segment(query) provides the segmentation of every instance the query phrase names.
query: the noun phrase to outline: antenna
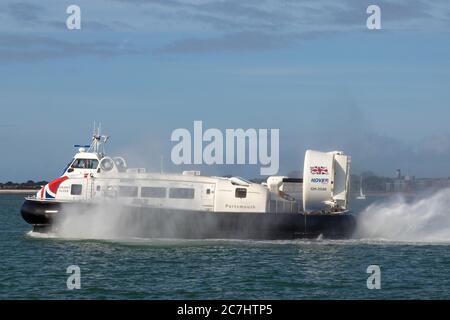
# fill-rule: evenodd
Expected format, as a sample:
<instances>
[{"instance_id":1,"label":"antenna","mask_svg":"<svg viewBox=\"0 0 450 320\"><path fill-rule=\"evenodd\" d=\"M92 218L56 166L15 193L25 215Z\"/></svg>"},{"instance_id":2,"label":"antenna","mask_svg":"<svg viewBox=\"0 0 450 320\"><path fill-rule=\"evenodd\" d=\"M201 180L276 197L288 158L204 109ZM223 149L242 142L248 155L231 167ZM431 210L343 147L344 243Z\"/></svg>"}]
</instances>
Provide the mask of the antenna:
<instances>
[{"instance_id":1,"label":"antenna","mask_svg":"<svg viewBox=\"0 0 450 320\"><path fill-rule=\"evenodd\" d=\"M92 138L90 148L89 146L89 151L92 152L98 153L101 151L103 155L105 152L105 148L104 144L108 141L109 136L105 135L101 135L101 122L98 122L98 127L96 122L94 120L94 126ZM101 150L100 149L101 146Z\"/></svg>"},{"instance_id":2,"label":"antenna","mask_svg":"<svg viewBox=\"0 0 450 320\"><path fill-rule=\"evenodd\" d=\"M160 170L161 172L159 173L163 174L163 166L164 156L161 155L160 159L161 158L160 162L161 160L160 165Z\"/></svg>"}]
</instances>

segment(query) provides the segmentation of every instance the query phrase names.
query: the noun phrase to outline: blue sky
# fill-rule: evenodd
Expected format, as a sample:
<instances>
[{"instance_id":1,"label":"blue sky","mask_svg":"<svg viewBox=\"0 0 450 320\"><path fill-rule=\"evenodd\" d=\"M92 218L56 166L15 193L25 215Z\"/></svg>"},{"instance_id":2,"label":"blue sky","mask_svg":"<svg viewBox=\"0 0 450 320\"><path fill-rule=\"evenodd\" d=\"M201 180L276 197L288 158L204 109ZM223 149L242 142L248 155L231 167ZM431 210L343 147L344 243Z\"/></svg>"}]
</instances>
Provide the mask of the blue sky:
<instances>
[{"instance_id":1,"label":"blue sky","mask_svg":"<svg viewBox=\"0 0 450 320\"><path fill-rule=\"evenodd\" d=\"M160 155L165 156L165 169L178 171L195 167L176 167L170 164L170 133L177 128L192 128L194 120L203 120L204 128L280 128L280 175L301 169L305 148L329 150L343 149L353 156L353 172L372 170L378 174L392 176L399 167L407 174L419 176L450 176L450 4L446 1L337 1L213 0L55 1L2 1L0 8L0 146L3 150L0 165L0 181L36 179L49 179L58 175L73 153L72 144L88 142L94 121L101 121L104 129L111 137L108 149L111 153L126 153L135 165L159 169ZM258 166L218 166L199 168L209 174L235 174L250 177L259 174ZM82 11L82 30L68 31L65 27L66 9L69 4L78 4ZM369 4L379 4L382 15L382 30L370 31L366 29L366 9Z\"/></svg>"}]
</instances>

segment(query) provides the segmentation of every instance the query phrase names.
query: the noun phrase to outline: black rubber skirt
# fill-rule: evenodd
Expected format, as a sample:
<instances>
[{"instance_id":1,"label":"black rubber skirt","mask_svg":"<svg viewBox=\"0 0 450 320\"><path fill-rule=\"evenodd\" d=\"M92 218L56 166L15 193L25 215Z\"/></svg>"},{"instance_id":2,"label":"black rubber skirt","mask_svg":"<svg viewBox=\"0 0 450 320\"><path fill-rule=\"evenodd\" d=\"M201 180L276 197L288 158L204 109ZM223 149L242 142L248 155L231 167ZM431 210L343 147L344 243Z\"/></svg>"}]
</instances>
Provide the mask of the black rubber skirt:
<instances>
[{"instance_id":1,"label":"black rubber skirt","mask_svg":"<svg viewBox=\"0 0 450 320\"><path fill-rule=\"evenodd\" d=\"M114 204L64 203L49 201L27 200L22 204L21 213L24 220L37 228L44 228L57 227L60 222L70 223L71 219L84 219L88 222L91 215L98 215L96 222L101 221L105 224L111 224L114 229L120 236L165 238L214 239L280 239L313 238L321 236L325 238L348 238L352 236L356 226L356 218L352 213L336 214L322 214L280 213L247 213L206 212L185 210L176 210L137 206L126 206Z\"/></svg>"}]
</instances>

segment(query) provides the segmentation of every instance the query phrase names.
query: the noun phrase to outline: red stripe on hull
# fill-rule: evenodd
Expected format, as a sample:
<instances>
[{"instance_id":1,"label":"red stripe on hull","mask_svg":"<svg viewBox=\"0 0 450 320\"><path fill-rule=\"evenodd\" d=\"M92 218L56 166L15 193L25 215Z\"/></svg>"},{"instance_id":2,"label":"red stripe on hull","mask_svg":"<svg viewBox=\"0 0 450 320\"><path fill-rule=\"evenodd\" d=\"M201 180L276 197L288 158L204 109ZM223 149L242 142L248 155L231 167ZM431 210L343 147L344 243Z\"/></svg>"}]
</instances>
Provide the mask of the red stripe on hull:
<instances>
[{"instance_id":1,"label":"red stripe on hull","mask_svg":"<svg viewBox=\"0 0 450 320\"><path fill-rule=\"evenodd\" d=\"M48 188L52 193L56 195L58 189L61 183L68 179L68 177L66 176L62 176L49 182L48 187Z\"/></svg>"}]
</instances>

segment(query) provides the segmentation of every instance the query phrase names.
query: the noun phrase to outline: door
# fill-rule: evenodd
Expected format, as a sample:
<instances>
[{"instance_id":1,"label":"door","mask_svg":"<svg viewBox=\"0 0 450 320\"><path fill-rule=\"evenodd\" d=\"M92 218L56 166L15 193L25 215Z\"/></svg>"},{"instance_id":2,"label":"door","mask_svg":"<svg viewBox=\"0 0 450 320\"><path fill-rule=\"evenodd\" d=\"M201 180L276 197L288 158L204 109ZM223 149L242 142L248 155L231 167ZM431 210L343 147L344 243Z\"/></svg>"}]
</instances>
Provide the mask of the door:
<instances>
[{"instance_id":1,"label":"door","mask_svg":"<svg viewBox=\"0 0 450 320\"><path fill-rule=\"evenodd\" d=\"M202 207L203 208L208 211L214 211L214 205L215 189L215 185L213 184L204 184L202 187L201 199L201 203Z\"/></svg>"}]
</instances>

